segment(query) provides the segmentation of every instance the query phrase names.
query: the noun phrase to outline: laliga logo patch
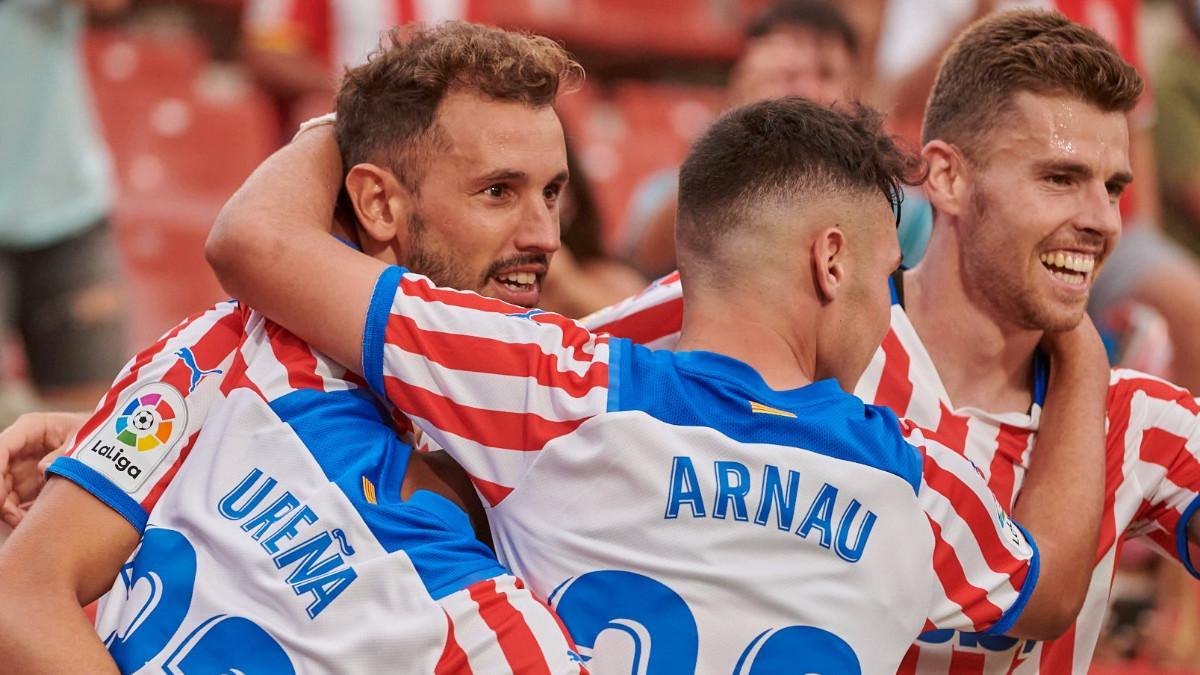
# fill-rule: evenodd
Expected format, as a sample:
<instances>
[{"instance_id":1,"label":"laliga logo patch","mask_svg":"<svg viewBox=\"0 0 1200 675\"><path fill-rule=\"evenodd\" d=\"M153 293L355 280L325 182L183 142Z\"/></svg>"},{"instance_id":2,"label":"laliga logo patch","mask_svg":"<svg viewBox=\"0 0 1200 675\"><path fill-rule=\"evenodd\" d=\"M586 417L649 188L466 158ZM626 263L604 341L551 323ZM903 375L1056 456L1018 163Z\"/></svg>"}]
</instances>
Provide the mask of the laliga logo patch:
<instances>
[{"instance_id":1,"label":"laliga logo patch","mask_svg":"<svg viewBox=\"0 0 1200 675\"><path fill-rule=\"evenodd\" d=\"M187 421L185 402L178 391L164 383L154 383L141 388L119 408L119 412L89 438L75 455L76 459L98 471L127 493L136 491L182 437Z\"/></svg>"}]
</instances>

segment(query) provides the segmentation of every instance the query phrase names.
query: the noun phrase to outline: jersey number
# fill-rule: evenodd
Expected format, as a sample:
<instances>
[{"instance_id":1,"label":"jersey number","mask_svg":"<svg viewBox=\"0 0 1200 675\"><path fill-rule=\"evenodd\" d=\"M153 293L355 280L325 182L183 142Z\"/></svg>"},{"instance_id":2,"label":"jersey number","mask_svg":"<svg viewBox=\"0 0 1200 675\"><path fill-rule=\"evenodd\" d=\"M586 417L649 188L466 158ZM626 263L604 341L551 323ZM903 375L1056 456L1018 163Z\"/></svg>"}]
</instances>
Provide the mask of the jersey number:
<instances>
[{"instance_id":1,"label":"jersey number","mask_svg":"<svg viewBox=\"0 0 1200 675\"><path fill-rule=\"evenodd\" d=\"M143 667L163 650L181 628L191 603L196 573L196 553L189 541L180 533L170 529L152 528L145 531L139 552L120 571L126 593L147 591L147 597L122 634L115 631L104 642L122 672L133 672ZM213 675L232 672L250 675L295 672L290 660L280 645L261 627L242 617L218 615L207 619L194 628L164 661L163 672L196 675Z\"/></svg>"},{"instance_id":2,"label":"jersey number","mask_svg":"<svg viewBox=\"0 0 1200 675\"><path fill-rule=\"evenodd\" d=\"M661 582L634 572L608 570L587 573L567 581L551 594L551 601L579 648L589 654L603 632L616 631L626 636L632 648L631 675L691 675L696 672L698 653L698 629L692 612L681 596ZM828 631L810 626L791 626L761 632L742 652L733 671L734 675L762 675L785 672L825 675L840 674L855 675L862 672L855 652L843 639Z\"/></svg>"}]
</instances>

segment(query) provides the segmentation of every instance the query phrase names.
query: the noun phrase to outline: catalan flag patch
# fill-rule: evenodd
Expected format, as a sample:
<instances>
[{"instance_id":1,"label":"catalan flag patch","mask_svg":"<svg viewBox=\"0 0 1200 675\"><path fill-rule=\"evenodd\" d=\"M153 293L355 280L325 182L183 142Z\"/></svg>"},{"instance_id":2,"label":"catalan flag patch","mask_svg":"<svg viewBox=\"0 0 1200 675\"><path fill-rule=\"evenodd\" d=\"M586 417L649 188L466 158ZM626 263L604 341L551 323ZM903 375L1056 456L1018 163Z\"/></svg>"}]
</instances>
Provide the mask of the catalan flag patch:
<instances>
[{"instance_id":1,"label":"catalan flag patch","mask_svg":"<svg viewBox=\"0 0 1200 675\"><path fill-rule=\"evenodd\" d=\"M796 414L764 405L755 401L748 401L752 413L773 415L791 418L797 418Z\"/></svg>"},{"instance_id":2,"label":"catalan flag patch","mask_svg":"<svg viewBox=\"0 0 1200 675\"><path fill-rule=\"evenodd\" d=\"M375 487L371 481L366 476L362 476L362 487L364 496L367 502L371 504L376 504L377 502Z\"/></svg>"}]
</instances>

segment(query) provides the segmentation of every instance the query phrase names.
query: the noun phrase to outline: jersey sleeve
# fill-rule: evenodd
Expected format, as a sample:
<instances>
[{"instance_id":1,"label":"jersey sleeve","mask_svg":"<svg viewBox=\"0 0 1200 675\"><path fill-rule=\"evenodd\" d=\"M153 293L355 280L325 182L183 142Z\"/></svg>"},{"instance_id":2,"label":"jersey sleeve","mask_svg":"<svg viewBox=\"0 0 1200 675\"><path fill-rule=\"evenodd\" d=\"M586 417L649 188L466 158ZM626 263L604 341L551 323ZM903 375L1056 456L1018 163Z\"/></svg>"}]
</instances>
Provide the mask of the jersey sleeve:
<instances>
[{"instance_id":1,"label":"jersey sleeve","mask_svg":"<svg viewBox=\"0 0 1200 675\"><path fill-rule=\"evenodd\" d=\"M1108 399L1109 443L1123 443L1124 452L1108 454L1124 457L1126 470L1122 481L1132 481L1141 495L1141 503L1127 531L1130 536L1146 536L1155 547L1178 559L1193 576L1200 578L1196 563L1200 558L1188 541L1188 524L1200 505L1200 406L1190 393L1151 376L1127 370L1118 370L1113 372ZM1117 495L1125 493L1128 486L1116 486ZM1107 517L1101 528L1109 528Z\"/></svg>"},{"instance_id":2,"label":"jersey sleeve","mask_svg":"<svg viewBox=\"0 0 1200 675\"><path fill-rule=\"evenodd\" d=\"M657 280L637 295L616 304L599 310L579 321L586 327L595 333L605 333L656 349L673 349L678 340L682 324L682 288L678 271Z\"/></svg>"},{"instance_id":3,"label":"jersey sleeve","mask_svg":"<svg viewBox=\"0 0 1200 675\"><path fill-rule=\"evenodd\" d=\"M946 629L1003 634L1015 623L1032 593L1038 577L1039 556L1033 540L1005 511L988 488L985 478L968 459L944 446L926 439L909 425L909 441L918 447L923 457L922 478L917 497L929 523L934 541L932 571L936 579L926 630Z\"/></svg>"},{"instance_id":4,"label":"jersey sleeve","mask_svg":"<svg viewBox=\"0 0 1200 675\"><path fill-rule=\"evenodd\" d=\"M555 314L522 308L472 293L435 287L427 278L393 266L380 275L371 303L364 332L363 371L370 386L406 415L461 465L486 501L494 506L513 491L545 445L571 432L588 419L608 409L609 338L591 333L575 322Z\"/></svg>"},{"instance_id":5,"label":"jersey sleeve","mask_svg":"<svg viewBox=\"0 0 1200 675\"><path fill-rule=\"evenodd\" d=\"M71 480L126 518L140 532L144 529L149 513L189 452L210 408L224 397L223 384L242 336L242 312L236 302L223 302L184 321L145 350L131 358L86 423L81 428L66 453L51 465L47 472Z\"/></svg>"}]
</instances>

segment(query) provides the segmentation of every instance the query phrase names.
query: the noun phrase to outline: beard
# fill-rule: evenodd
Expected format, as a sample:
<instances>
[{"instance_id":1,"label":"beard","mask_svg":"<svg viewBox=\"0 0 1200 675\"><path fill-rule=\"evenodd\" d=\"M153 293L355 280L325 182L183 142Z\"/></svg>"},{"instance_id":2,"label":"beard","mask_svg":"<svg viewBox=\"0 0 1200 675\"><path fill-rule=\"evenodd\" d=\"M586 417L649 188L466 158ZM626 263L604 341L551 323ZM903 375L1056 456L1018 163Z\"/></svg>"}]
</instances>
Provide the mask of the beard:
<instances>
[{"instance_id":1,"label":"beard","mask_svg":"<svg viewBox=\"0 0 1200 675\"><path fill-rule=\"evenodd\" d=\"M1023 329L1052 332L1064 331L1075 327L1083 317L1085 306L1073 308L1058 301L1040 288L1033 277L1043 272L1041 264L1035 259L1029 262L1034 250L1024 251L1024 244L1006 237L1014 229L995 219L993 215L1000 212L998 205L984 190L976 190L971 200L972 230L960 239L960 266L964 284L970 295L983 302L998 321L1018 326ZM1027 255L1016 258L1022 252Z\"/></svg>"},{"instance_id":2,"label":"beard","mask_svg":"<svg viewBox=\"0 0 1200 675\"><path fill-rule=\"evenodd\" d=\"M435 285L458 290L480 291L486 282L486 276L481 280L472 278L471 272L462 265L460 257L451 252L443 250L428 240L426 223L415 210L410 216L408 223L409 240L406 265L409 269L430 279Z\"/></svg>"}]
</instances>

